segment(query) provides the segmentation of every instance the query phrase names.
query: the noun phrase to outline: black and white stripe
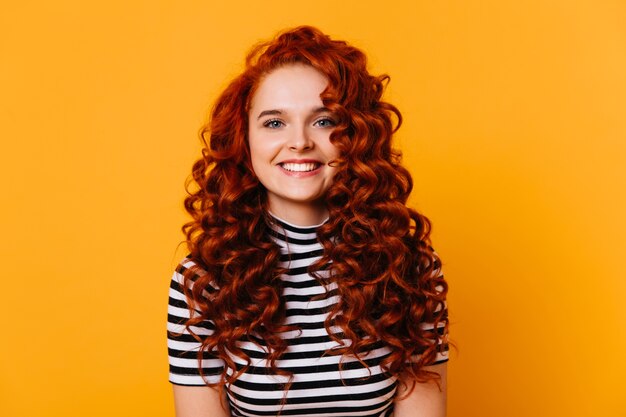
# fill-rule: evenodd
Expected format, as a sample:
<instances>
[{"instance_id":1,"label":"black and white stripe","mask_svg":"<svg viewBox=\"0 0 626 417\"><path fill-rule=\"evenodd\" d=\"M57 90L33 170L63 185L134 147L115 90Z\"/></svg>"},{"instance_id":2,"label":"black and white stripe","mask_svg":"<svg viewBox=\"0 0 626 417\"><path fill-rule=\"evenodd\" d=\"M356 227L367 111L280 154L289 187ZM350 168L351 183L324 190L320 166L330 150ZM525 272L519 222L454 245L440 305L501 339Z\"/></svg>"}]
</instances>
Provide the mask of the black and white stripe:
<instances>
[{"instance_id":1,"label":"black and white stripe","mask_svg":"<svg viewBox=\"0 0 626 417\"><path fill-rule=\"evenodd\" d=\"M324 323L329 311L338 301L335 283L329 280L322 285L307 273L307 266L321 257L323 250L317 239L316 230L320 225L302 228L277 219L272 227L271 237L281 248L280 266L289 270L282 277L284 285L282 299L286 307L286 323L296 325L301 330L286 332L280 335L288 341L288 349L277 363L278 368L292 372L293 377L289 391L283 389L288 377L270 374L262 341L255 339L260 345L247 341L237 342L251 359L251 365L227 391L232 416L274 416L278 413L287 416L325 416L329 417L368 416L387 417L393 413L393 399L396 389L396 378L384 373L378 364L390 352L382 341L360 361L355 358L328 355L327 351L337 346L325 329ZM205 385L198 371L197 352L199 344L181 325L190 316L181 287L182 269L193 265L192 261L185 259L171 281L168 317L168 340L171 383L183 385ZM221 361L205 351L202 365L205 376L211 382L217 382L223 366ZM197 335L205 335L212 331L212 324L208 322L193 329ZM240 358L232 357L239 367L246 364ZM332 332L342 337L340 328L332 328ZM444 362L448 358L442 354L436 362ZM322 278L327 277L322 270Z\"/></svg>"}]
</instances>

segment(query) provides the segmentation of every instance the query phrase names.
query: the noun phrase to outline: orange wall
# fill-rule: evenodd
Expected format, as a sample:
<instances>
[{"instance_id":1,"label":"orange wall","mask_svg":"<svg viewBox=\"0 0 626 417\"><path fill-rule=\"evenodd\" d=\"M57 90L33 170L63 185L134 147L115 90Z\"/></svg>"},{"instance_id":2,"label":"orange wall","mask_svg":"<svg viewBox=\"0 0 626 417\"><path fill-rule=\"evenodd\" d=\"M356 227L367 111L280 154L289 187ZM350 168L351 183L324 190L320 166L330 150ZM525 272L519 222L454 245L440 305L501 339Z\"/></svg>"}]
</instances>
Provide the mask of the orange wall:
<instances>
[{"instance_id":1,"label":"orange wall","mask_svg":"<svg viewBox=\"0 0 626 417\"><path fill-rule=\"evenodd\" d=\"M282 28L308 23L362 47L371 55L372 70L393 75L387 97L401 108L407 121L397 137L417 184L413 203L434 221L434 244L443 257L451 289L452 334L459 348L450 361L450 417L497 416L626 416L623 377L626 373L625 195L626 171L626 3L617 0L493 1L432 1L338 2L255 1L245 5L238 2L181 1L130 1L86 2L59 0L7 2L0 13L0 159L3 290L0 360L0 414L4 416L173 416L165 346L166 292L172 268L185 250L176 247L181 239L183 182L199 149L196 132L215 94L238 69L248 46Z\"/></svg>"}]
</instances>

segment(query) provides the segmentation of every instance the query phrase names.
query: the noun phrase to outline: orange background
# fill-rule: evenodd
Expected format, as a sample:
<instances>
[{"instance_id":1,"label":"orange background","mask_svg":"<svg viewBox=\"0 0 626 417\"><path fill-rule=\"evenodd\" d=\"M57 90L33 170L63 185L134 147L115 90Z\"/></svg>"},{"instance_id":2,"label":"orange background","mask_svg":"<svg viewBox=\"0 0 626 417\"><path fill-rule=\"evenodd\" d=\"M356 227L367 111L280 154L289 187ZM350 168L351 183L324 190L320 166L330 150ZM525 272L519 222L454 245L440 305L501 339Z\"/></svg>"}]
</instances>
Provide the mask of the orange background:
<instances>
[{"instance_id":1,"label":"orange background","mask_svg":"<svg viewBox=\"0 0 626 417\"><path fill-rule=\"evenodd\" d=\"M625 416L626 288L626 195L626 3L617 0L479 1L290 2L128 1L86 2L59 0L4 2L0 12L1 246L3 285L0 357L0 414L4 416L173 416L165 342L167 287L173 267L181 256L183 182L200 150L196 134L215 95L239 69L250 45L286 27L310 23L369 52L373 73L388 72L393 78L386 97L401 109L406 121L397 138L417 185L412 203L434 221L434 244L442 256L451 291L452 335L459 348L450 361L449 416Z\"/></svg>"}]
</instances>

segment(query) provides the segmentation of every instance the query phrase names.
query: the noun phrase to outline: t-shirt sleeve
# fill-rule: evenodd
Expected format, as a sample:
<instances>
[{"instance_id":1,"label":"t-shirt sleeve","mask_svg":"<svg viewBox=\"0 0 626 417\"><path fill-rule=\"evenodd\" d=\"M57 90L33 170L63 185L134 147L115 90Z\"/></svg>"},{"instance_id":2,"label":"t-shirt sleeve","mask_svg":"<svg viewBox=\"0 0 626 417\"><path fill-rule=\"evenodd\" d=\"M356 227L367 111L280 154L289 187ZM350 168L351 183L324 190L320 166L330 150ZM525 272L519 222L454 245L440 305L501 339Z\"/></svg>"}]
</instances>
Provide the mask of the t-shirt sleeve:
<instances>
[{"instance_id":1,"label":"t-shirt sleeve","mask_svg":"<svg viewBox=\"0 0 626 417\"><path fill-rule=\"evenodd\" d=\"M449 358L448 354L449 348L447 341L447 331L446 322L439 322L436 331L439 335L437 353L435 358L431 365L447 362ZM422 328L430 331L434 331L434 324L426 322L422 324ZM444 303L444 315L448 316L447 315L447 309L445 301Z\"/></svg>"},{"instance_id":2,"label":"t-shirt sleeve","mask_svg":"<svg viewBox=\"0 0 626 417\"><path fill-rule=\"evenodd\" d=\"M434 315L441 318L440 319L435 330L435 322L428 321L421 323L421 328L426 331L435 332L439 335L438 341L437 353L435 358L431 365L447 362L449 359L448 355L449 347L447 342L448 338L448 313L447 300L443 299L438 305L435 310ZM432 276L437 278L440 283L435 287L435 291L440 294L444 291L446 283L445 283L440 260L437 258L432 274ZM417 360L420 355L416 355L412 360Z\"/></svg>"},{"instance_id":3,"label":"t-shirt sleeve","mask_svg":"<svg viewBox=\"0 0 626 417\"><path fill-rule=\"evenodd\" d=\"M205 380L209 383L215 383L219 382L224 365L223 361L210 352L203 351L201 365L198 361L198 354L201 344L184 326L185 321L190 318L190 311L183 290L183 272L195 264L190 260L185 258L177 268L172 277L169 290L168 318L167 325L167 338L169 362L169 380L172 384L194 386L206 385ZM191 328L192 332L201 337L211 334L215 329L212 321L206 320ZM205 379L200 374L201 367Z\"/></svg>"}]
</instances>

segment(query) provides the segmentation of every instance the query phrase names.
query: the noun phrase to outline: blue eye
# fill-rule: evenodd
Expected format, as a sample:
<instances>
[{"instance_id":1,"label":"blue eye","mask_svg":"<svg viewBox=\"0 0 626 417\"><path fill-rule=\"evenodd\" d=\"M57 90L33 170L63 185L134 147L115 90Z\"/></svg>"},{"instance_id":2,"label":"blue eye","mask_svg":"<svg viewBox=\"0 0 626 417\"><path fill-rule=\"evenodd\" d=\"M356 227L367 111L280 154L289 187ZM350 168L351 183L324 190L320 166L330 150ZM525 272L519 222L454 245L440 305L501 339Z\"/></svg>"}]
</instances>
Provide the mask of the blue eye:
<instances>
[{"instance_id":1,"label":"blue eye","mask_svg":"<svg viewBox=\"0 0 626 417\"><path fill-rule=\"evenodd\" d=\"M337 124L336 123L333 119L329 118L323 118L316 121L315 124L321 127L333 127Z\"/></svg>"},{"instance_id":2,"label":"blue eye","mask_svg":"<svg viewBox=\"0 0 626 417\"><path fill-rule=\"evenodd\" d=\"M273 119L266 121L263 125L263 126L268 128L275 129L280 128L283 124L283 122L277 119Z\"/></svg>"}]
</instances>

